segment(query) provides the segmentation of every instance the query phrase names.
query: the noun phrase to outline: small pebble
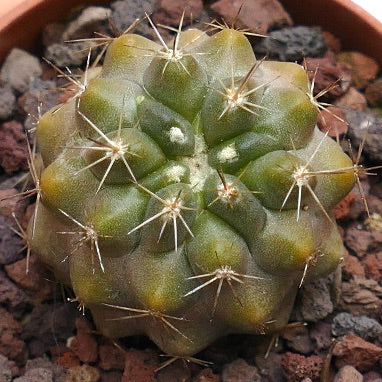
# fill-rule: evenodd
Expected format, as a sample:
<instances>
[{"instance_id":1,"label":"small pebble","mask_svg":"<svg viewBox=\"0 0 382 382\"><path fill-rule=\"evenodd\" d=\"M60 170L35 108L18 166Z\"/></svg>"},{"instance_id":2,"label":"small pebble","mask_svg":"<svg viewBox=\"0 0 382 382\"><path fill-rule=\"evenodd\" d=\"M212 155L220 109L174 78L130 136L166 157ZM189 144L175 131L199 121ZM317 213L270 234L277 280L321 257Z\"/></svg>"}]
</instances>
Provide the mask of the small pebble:
<instances>
[{"instance_id":1,"label":"small pebble","mask_svg":"<svg viewBox=\"0 0 382 382\"><path fill-rule=\"evenodd\" d=\"M4 122L0 127L0 165L8 175L9 175L20 170L28 170L28 155L26 137L22 124L15 120Z\"/></svg>"},{"instance_id":2,"label":"small pebble","mask_svg":"<svg viewBox=\"0 0 382 382\"><path fill-rule=\"evenodd\" d=\"M328 52L323 58L315 58L307 57L305 60L305 64L311 83L314 79L314 94L315 96L322 92L324 93L319 98L319 102L328 101L330 102L343 95L347 92L350 87L351 74L344 64L337 61L336 57L332 52Z\"/></svg>"},{"instance_id":3,"label":"small pebble","mask_svg":"<svg viewBox=\"0 0 382 382\"><path fill-rule=\"evenodd\" d=\"M379 78L367 86L366 90L365 91L365 96L370 106L377 107L382 107L382 78Z\"/></svg>"},{"instance_id":4,"label":"small pebble","mask_svg":"<svg viewBox=\"0 0 382 382\"><path fill-rule=\"evenodd\" d=\"M367 106L367 102L364 94L357 90L355 87L351 86L346 93L339 98L335 100L334 104L335 106L343 108L345 110L350 109L354 109L360 111L365 111L365 110Z\"/></svg>"},{"instance_id":5,"label":"small pebble","mask_svg":"<svg viewBox=\"0 0 382 382\"><path fill-rule=\"evenodd\" d=\"M229 26L231 24L236 20L235 24L243 28L249 29L250 32L262 34L266 34L268 30L281 28L287 26L291 26L293 22L290 16L283 7L279 1L275 0L248 0L244 1L220 0L212 4L211 8L221 19L222 17ZM240 13L239 13L240 6L241 8Z\"/></svg>"},{"instance_id":6,"label":"small pebble","mask_svg":"<svg viewBox=\"0 0 382 382\"><path fill-rule=\"evenodd\" d=\"M363 382L363 377L361 373L357 371L358 370L353 367L354 366L346 365L339 370L335 377L334 382Z\"/></svg>"},{"instance_id":7,"label":"small pebble","mask_svg":"<svg viewBox=\"0 0 382 382\"><path fill-rule=\"evenodd\" d=\"M189 367L183 361L177 361L159 371L156 376L158 382L189 382L191 379L191 372Z\"/></svg>"},{"instance_id":8,"label":"small pebble","mask_svg":"<svg viewBox=\"0 0 382 382\"><path fill-rule=\"evenodd\" d=\"M261 376L265 381L270 382L278 382L283 380L283 370L281 366L281 359L282 355L277 353L271 352L266 359L263 355L259 355L255 357L255 363L258 369Z\"/></svg>"},{"instance_id":9,"label":"small pebble","mask_svg":"<svg viewBox=\"0 0 382 382\"><path fill-rule=\"evenodd\" d=\"M14 113L16 109L16 98L12 91L11 87L6 85L1 85L0 88L0 120L5 120L11 117Z\"/></svg>"},{"instance_id":10,"label":"small pebble","mask_svg":"<svg viewBox=\"0 0 382 382\"><path fill-rule=\"evenodd\" d=\"M109 18L111 14L111 10L109 8L93 6L85 8L76 19L71 22L66 28L62 36L63 41L68 41L68 40L85 38L94 37L94 32L100 32L107 23Z\"/></svg>"},{"instance_id":11,"label":"small pebble","mask_svg":"<svg viewBox=\"0 0 382 382\"><path fill-rule=\"evenodd\" d=\"M359 89L363 88L374 79L379 71L379 66L377 62L373 59L359 52L342 52L337 55L338 61L344 64L351 72L352 81L355 86Z\"/></svg>"},{"instance_id":12,"label":"small pebble","mask_svg":"<svg viewBox=\"0 0 382 382\"><path fill-rule=\"evenodd\" d=\"M183 25L188 25L191 21L196 20L200 17L199 16L203 9L203 0L179 0L175 1L171 0L157 0L155 9L155 13L153 15L153 19L156 24L162 24L168 26L178 26L183 13L184 11L184 16Z\"/></svg>"},{"instance_id":13,"label":"small pebble","mask_svg":"<svg viewBox=\"0 0 382 382\"><path fill-rule=\"evenodd\" d=\"M256 367L248 364L244 359L239 358L224 366L222 373L222 382L260 382L261 380L260 376Z\"/></svg>"},{"instance_id":14,"label":"small pebble","mask_svg":"<svg viewBox=\"0 0 382 382\"><path fill-rule=\"evenodd\" d=\"M100 375L100 373L98 369L94 367L90 366L86 364L81 365L83 366L76 366L68 369L66 375L65 382L95 382L99 381Z\"/></svg>"},{"instance_id":15,"label":"small pebble","mask_svg":"<svg viewBox=\"0 0 382 382\"><path fill-rule=\"evenodd\" d=\"M26 367L27 373L32 370L39 369L44 369L48 371L52 376L54 382L64 382L65 380L65 371L63 367L59 365L54 364L45 356L46 357L42 357L31 359L29 359L26 364Z\"/></svg>"},{"instance_id":16,"label":"small pebble","mask_svg":"<svg viewBox=\"0 0 382 382\"><path fill-rule=\"evenodd\" d=\"M30 81L35 77L39 77L42 73L42 67L40 61L36 57L25 51L17 48L13 48L6 58L0 73L0 79L5 82L6 82L13 88L19 92L24 93L28 89Z\"/></svg>"},{"instance_id":17,"label":"small pebble","mask_svg":"<svg viewBox=\"0 0 382 382\"><path fill-rule=\"evenodd\" d=\"M23 376L15 379L14 382L55 382L53 379L53 375L52 371L49 370L44 368L35 368L27 371L26 372Z\"/></svg>"},{"instance_id":18,"label":"small pebble","mask_svg":"<svg viewBox=\"0 0 382 382\"><path fill-rule=\"evenodd\" d=\"M305 321L315 322L324 318L333 312L333 304L331 300L330 293L326 279L320 279L308 284L303 286L301 289L301 307L300 307L302 316Z\"/></svg>"},{"instance_id":19,"label":"small pebble","mask_svg":"<svg viewBox=\"0 0 382 382\"><path fill-rule=\"evenodd\" d=\"M332 342L331 329L331 324L321 321L317 321L319 322L314 323L311 328L309 334L315 346L315 350L321 351L320 350L328 349L330 346Z\"/></svg>"},{"instance_id":20,"label":"small pebble","mask_svg":"<svg viewBox=\"0 0 382 382\"><path fill-rule=\"evenodd\" d=\"M12 361L8 360L8 358L1 354L0 355L0 381L5 382L11 382L15 369L15 363Z\"/></svg>"},{"instance_id":21,"label":"small pebble","mask_svg":"<svg viewBox=\"0 0 382 382\"><path fill-rule=\"evenodd\" d=\"M125 365L122 382L134 382L139 381L156 382L155 373L156 375L156 370L159 366L156 354L153 350L149 350L141 351L143 350L130 349L126 354Z\"/></svg>"},{"instance_id":22,"label":"small pebble","mask_svg":"<svg viewBox=\"0 0 382 382\"><path fill-rule=\"evenodd\" d=\"M216 374L215 375L211 368L204 368L193 378L192 382L221 382L220 376Z\"/></svg>"},{"instance_id":23,"label":"small pebble","mask_svg":"<svg viewBox=\"0 0 382 382\"><path fill-rule=\"evenodd\" d=\"M46 49L45 53L45 57L50 61L57 66L61 68L76 66L79 66L86 61L89 52L89 48L95 44L88 42L77 42L75 43L56 43L51 45Z\"/></svg>"}]
</instances>

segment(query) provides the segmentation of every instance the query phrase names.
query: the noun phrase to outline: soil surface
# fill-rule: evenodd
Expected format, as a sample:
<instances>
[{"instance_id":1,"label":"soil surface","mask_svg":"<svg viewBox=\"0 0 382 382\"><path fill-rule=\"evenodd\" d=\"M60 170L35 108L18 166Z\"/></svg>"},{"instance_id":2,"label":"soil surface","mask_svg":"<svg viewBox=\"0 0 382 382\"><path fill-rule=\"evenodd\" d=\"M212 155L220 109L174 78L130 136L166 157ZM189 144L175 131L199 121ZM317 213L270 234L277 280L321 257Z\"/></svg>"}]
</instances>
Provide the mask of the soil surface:
<instances>
[{"instance_id":1,"label":"soil surface","mask_svg":"<svg viewBox=\"0 0 382 382\"><path fill-rule=\"evenodd\" d=\"M33 211L35 193L33 183L27 175L29 157L26 130L32 146L34 125L39 115L58 103L63 102L73 94L73 88L53 67L34 55L18 49L12 49L0 71L0 382L101 381L148 382L214 382L293 381L382 382L382 175L380 169L373 170L374 176L359 175L359 185L334 210L346 248L346 254L341 268L329 277L301 286L289 326L273 337L234 335L223 338L193 358L185 359L168 359L145 337L127 338L115 343L97 334L89 314L78 310L71 291L56 283L52 275L31 254L29 274L25 274L28 243L25 230ZM382 80L379 63L359 52L342 51L340 40L318 27L296 26L277 0L247 0L238 14L241 1L163 0L119 0L111 4L110 8L91 7L77 10L69 17L67 23L48 25L41 36L41 49L48 60L65 72L68 65L75 74L84 69L89 45L93 45L94 59L99 58L103 46L96 47L94 41L65 43L66 40L93 37L95 31L112 37L123 32L136 18L149 13L155 23L176 27L185 8L185 25L208 29L211 18L245 28L251 32L270 35L272 39L249 36L258 57L264 56L301 63L315 80L314 95L322 94L319 101L331 104L319 114L319 127L337 140L349 151L348 139L351 143L355 163L367 168L382 165ZM137 28L137 33L156 38L145 19ZM163 35L169 40L172 36L171 30L163 29Z\"/></svg>"}]
</instances>

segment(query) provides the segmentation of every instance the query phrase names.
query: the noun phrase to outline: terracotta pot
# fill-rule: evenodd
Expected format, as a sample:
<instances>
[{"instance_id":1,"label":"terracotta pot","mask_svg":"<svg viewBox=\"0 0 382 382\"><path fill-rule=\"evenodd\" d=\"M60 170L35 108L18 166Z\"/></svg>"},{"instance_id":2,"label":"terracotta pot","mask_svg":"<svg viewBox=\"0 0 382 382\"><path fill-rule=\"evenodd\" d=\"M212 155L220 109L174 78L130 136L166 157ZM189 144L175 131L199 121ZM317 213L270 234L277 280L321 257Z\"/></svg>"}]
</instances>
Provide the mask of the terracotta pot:
<instances>
[{"instance_id":1,"label":"terracotta pot","mask_svg":"<svg viewBox=\"0 0 382 382\"><path fill-rule=\"evenodd\" d=\"M345 49L357 50L377 59L382 65L382 24L357 5L348 0L280 0L297 23L309 25L320 25L325 29L331 31L342 40ZM0 0L0 61L9 49L15 46L27 48L35 45L42 27L46 24L60 20L66 15L72 7L88 4L108 4L113 0Z\"/></svg>"},{"instance_id":2,"label":"terracotta pot","mask_svg":"<svg viewBox=\"0 0 382 382\"><path fill-rule=\"evenodd\" d=\"M67 15L72 8L91 4L108 4L113 0L0 0L0 62L9 50L14 47L19 47L29 49L37 44L40 33L44 25L61 20Z\"/></svg>"},{"instance_id":3,"label":"terracotta pot","mask_svg":"<svg viewBox=\"0 0 382 382\"><path fill-rule=\"evenodd\" d=\"M376 19L360 7L350 0L280 0L291 15L294 21L299 24L312 25L320 25L323 29L331 32L341 39L344 49L360 51L376 59L382 66L382 24Z\"/></svg>"}]
</instances>

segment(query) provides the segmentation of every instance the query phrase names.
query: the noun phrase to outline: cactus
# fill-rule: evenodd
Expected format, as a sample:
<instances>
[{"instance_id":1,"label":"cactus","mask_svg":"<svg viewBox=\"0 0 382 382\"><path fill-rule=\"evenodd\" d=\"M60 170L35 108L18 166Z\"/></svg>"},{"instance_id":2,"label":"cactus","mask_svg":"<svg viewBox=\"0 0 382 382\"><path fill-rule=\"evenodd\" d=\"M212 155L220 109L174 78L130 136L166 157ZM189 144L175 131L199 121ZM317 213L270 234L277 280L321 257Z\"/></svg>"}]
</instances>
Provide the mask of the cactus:
<instances>
[{"instance_id":1,"label":"cactus","mask_svg":"<svg viewBox=\"0 0 382 382\"><path fill-rule=\"evenodd\" d=\"M42 116L35 131L44 166L39 182L39 203L29 228L32 251L53 270L58 280L72 287L78 302L91 311L98 329L111 339L145 333L166 353L176 356L189 356L203 349L218 337L230 333L266 334L279 330L287 324L298 287L304 282L322 277L333 271L342 259L344 248L330 210L352 189L355 180L352 162L338 144L317 129L316 122L319 109L323 107L314 96L305 69L298 64L257 60L244 31L223 27L211 36L195 28L182 32L181 25L171 46L165 43L154 25L160 44L135 34L126 33L110 41L101 71L88 70L74 97Z\"/></svg>"}]
</instances>

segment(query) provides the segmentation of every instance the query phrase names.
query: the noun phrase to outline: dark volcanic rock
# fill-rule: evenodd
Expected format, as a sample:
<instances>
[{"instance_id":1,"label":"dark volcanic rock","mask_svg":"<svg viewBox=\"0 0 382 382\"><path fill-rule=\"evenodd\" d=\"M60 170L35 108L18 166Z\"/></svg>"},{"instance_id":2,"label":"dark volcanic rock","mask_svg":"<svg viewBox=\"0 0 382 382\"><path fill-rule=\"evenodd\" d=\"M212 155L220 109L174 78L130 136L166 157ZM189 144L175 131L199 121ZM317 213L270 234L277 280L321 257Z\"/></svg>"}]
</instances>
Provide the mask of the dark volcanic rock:
<instances>
[{"instance_id":1,"label":"dark volcanic rock","mask_svg":"<svg viewBox=\"0 0 382 382\"><path fill-rule=\"evenodd\" d=\"M300 61L305 57L319 57L326 53L327 47L326 42L319 27L314 27L296 26L298 27L290 27L279 30L273 31L269 33L269 38L265 38L255 45L254 49L256 53L266 54L273 58L283 61Z\"/></svg>"},{"instance_id":2,"label":"dark volcanic rock","mask_svg":"<svg viewBox=\"0 0 382 382\"><path fill-rule=\"evenodd\" d=\"M349 125L348 134L352 144L356 148L358 148L363 139L367 128L367 134L363 152L370 160L378 164L382 163L382 117L376 117L370 113L354 110L346 110L346 119Z\"/></svg>"},{"instance_id":3,"label":"dark volcanic rock","mask_svg":"<svg viewBox=\"0 0 382 382\"><path fill-rule=\"evenodd\" d=\"M112 22L119 33L123 33L127 28L131 26L136 19L141 19L145 17L145 13L150 14L153 12L154 6L156 0L119 0L112 3L111 6L112 11L111 18ZM152 29L149 25L148 20L143 20L134 30L133 32L144 36L148 38L152 38Z\"/></svg>"},{"instance_id":4,"label":"dark volcanic rock","mask_svg":"<svg viewBox=\"0 0 382 382\"><path fill-rule=\"evenodd\" d=\"M333 320L332 329L333 335L337 336L342 336L351 332L366 340L370 340L377 339L382 333L382 325L378 323L375 319L370 318L366 316L355 316L346 312L342 312L335 316Z\"/></svg>"}]
</instances>

